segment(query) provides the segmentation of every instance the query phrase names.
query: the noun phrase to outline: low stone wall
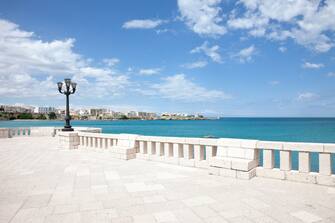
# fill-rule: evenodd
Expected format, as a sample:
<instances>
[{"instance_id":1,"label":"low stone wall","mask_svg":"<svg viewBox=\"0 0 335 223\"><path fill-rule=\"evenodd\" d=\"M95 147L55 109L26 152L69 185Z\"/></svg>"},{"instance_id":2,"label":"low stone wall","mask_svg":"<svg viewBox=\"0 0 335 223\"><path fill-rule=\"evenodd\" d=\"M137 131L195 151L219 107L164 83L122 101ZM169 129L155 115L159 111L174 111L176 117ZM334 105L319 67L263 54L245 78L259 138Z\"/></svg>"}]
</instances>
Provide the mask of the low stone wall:
<instances>
[{"instance_id":1,"label":"low stone wall","mask_svg":"<svg viewBox=\"0 0 335 223\"><path fill-rule=\"evenodd\" d=\"M65 149L108 149L114 158L125 159L141 159L178 165L199 168L208 169L209 174L232 177L242 179L250 179L254 177L263 177L333 186L335 186L335 176L332 169L335 151L335 144L323 143L303 143L266 141L222 138L218 139L194 138L172 137L145 136L130 134L102 134L100 128L87 128L83 127L75 128L75 132L61 132L61 128L47 127L33 127L29 128L16 128L12 129L0 128L0 138L4 138L22 136L53 136L57 135L59 138L59 147ZM319 169L316 173L311 170L311 153L317 153L319 162ZM292 152L298 153L298 170L292 170ZM279 154L278 158L280 162L279 167L275 167L275 154ZM262 153L262 161L260 158Z\"/></svg>"},{"instance_id":2,"label":"low stone wall","mask_svg":"<svg viewBox=\"0 0 335 223\"><path fill-rule=\"evenodd\" d=\"M331 169L332 165L332 160L331 156L335 153L335 144L280 142L224 138L216 139L148 136L132 135L135 140L135 144L134 148L137 152L134 158L167 163L177 165L208 169L209 173L215 175L232 177L242 179L250 179L254 177L266 177L301 182L335 186L335 176ZM116 134L99 134L78 132L79 141L78 148L95 149L106 149L112 152L118 147L120 135ZM317 152L319 156L319 172L311 172L311 152ZM299 170L292 170L292 151L298 152L299 158ZM280 154L280 168L275 168L274 163L276 149ZM260 154L263 154L262 160L263 166L260 165Z\"/></svg>"},{"instance_id":3,"label":"low stone wall","mask_svg":"<svg viewBox=\"0 0 335 223\"><path fill-rule=\"evenodd\" d=\"M13 128L0 128L0 138L24 137L38 137L49 136L53 137L57 135L58 132L61 132L62 128L63 127L17 127ZM102 133L102 128L81 127L74 127L74 130L80 132Z\"/></svg>"}]
</instances>

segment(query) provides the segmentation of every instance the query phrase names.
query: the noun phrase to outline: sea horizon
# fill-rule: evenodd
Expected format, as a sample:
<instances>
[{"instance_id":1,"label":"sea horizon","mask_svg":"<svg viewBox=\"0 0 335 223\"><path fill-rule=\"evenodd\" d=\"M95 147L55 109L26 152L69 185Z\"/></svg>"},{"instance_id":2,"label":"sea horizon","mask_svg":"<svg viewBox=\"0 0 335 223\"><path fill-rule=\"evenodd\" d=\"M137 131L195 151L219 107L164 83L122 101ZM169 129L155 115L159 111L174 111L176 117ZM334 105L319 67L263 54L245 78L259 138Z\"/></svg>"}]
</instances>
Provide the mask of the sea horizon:
<instances>
[{"instance_id":1,"label":"sea horizon","mask_svg":"<svg viewBox=\"0 0 335 223\"><path fill-rule=\"evenodd\" d=\"M195 120L74 120L71 122L73 126L84 126L101 128L103 133L125 133L145 135L165 136L186 137L201 137L232 138L255 139L259 140L278 141L312 142L329 143L335 143L335 118L331 117L296 117L278 117L274 118L266 117L227 117L219 119ZM64 121L60 120L13 120L9 121L0 121L0 127L22 127L45 126L56 126L60 127L64 125Z\"/></svg>"}]
</instances>

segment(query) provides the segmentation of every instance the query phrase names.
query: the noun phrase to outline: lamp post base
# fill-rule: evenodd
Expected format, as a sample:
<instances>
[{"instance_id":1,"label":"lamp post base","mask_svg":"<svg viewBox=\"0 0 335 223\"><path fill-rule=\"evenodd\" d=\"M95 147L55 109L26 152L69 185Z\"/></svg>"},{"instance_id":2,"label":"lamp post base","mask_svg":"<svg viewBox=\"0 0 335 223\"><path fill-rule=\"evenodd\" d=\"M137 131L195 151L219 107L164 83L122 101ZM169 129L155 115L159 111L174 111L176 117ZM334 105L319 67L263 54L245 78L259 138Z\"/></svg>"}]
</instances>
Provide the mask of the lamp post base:
<instances>
[{"instance_id":1,"label":"lamp post base","mask_svg":"<svg viewBox=\"0 0 335 223\"><path fill-rule=\"evenodd\" d=\"M73 127L72 129L71 127L72 126L68 127L65 127L61 130L64 132L74 131Z\"/></svg>"}]
</instances>

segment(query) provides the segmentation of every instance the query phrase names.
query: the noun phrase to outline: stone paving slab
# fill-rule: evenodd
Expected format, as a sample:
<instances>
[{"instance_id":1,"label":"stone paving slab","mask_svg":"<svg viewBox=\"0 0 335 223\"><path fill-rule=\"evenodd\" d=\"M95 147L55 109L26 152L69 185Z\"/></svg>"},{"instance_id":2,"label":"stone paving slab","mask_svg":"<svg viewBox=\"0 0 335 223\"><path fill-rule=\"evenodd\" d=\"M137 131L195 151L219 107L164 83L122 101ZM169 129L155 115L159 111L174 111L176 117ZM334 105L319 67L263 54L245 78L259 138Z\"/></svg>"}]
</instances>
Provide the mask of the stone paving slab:
<instances>
[{"instance_id":1,"label":"stone paving slab","mask_svg":"<svg viewBox=\"0 0 335 223\"><path fill-rule=\"evenodd\" d=\"M57 148L57 139L48 137L20 138L0 139L0 223L7 222L15 223L19 222L46 223L55 222L59 223L64 222L74 223L79 222L120 222L141 223L180 222L190 223L259 222L335 222L335 189L323 186L260 178L254 178L249 181L208 175L207 170L177 166L161 163L142 160L131 160L127 161L114 159L108 150L96 149L63 150Z\"/></svg>"}]
</instances>

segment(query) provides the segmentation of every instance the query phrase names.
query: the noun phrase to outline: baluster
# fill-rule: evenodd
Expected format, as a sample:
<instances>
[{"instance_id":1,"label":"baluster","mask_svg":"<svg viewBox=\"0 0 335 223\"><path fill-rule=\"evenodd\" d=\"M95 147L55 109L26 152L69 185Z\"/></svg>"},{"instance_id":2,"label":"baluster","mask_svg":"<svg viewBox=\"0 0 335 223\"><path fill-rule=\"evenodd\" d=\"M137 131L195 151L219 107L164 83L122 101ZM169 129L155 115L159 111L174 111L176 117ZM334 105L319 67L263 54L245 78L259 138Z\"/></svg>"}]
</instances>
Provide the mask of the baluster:
<instances>
[{"instance_id":1,"label":"baluster","mask_svg":"<svg viewBox=\"0 0 335 223\"><path fill-rule=\"evenodd\" d=\"M308 152L299 152L299 172L307 173L310 172L310 153Z\"/></svg>"},{"instance_id":2,"label":"baluster","mask_svg":"<svg viewBox=\"0 0 335 223\"><path fill-rule=\"evenodd\" d=\"M107 140L109 140L108 147L109 148L113 146L113 139L111 138L109 139Z\"/></svg>"},{"instance_id":3,"label":"baluster","mask_svg":"<svg viewBox=\"0 0 335 223\"><path fill-rule=\"evenodd\" d=\"M94 142L94 138L93 137L89 137L90 141L90 145L88 146L93 147Z\"/></svg>"},{"instance_id":4,"label":"baluster","mask_svg":"<svg viewBox=\"0 0 335 223\"><path fill-rule=\"evenodd\" d=\"M194 145L194 163L196 167L202 168L206 168L208 167L208 163L205 159L205 147L202 145Z\"/></svg>"},{"instance_id":5,"label":"baluster","mask_svg":"<svg viewBox=\"0 0 335 223\"><path fill-rule=\"evenodd\" d=\"M319 153L319 173L323 175L331 175L332 171L331 168L332 164L331 159L331 154L329 153Z\"/></svg>"},{"instance_id":6,"label":"baluster","mask_svg":"<svg viewBox=\"0 0 335 223\"><path fill-rule=\"evenodd\" d=\"M264 149L263 152L263 167L267 169L273 169L274 167L274 150L272 150Z\"/></svg>"},{"instance_id":7,"label":"baluster","mask_svg":"<svg viewBox=\"0 0 335 223\"><path fill-rule=\"evenodd\" d=\"M148 154L151 155L155 155L156 153L155 143L150 141L148 143L147 141L147 146Z\"/></svg>"},{"instance_id":8,"label":"baluster","mask_svg":"<svg viewBox=\"0 0 335 223\"><path fill-rule=\"evenodd\" d=\"M117 144L117 139L113 139L113 146L116 146Z\"/></svg>"},{"instance_id":9,"label":"baluster","mask_svg":"<svg viewBox=\"0 0 335 223\"><path fill-rule=\"evenodd\" d=\"M158 156L163 156L164 154L164 152L163 143L159 142L155 142L156 154Z\"/></svg>"},{"instance_id":10,"label":"baluster","mask_svg":"<svg viewBox=\"0 0 335 223\"><path fill-rule=\"evenodd\" d=\"M206 160L209 161L216 155L215 151L216 153L216 147L212 146L206 146Z\"/></svg>"},{"instance_id":11,"label":"baluster","mask_svg":"<svg viewBox=\"0 0 335 223\"><path fill-rule=\"evenodd\" d=\"M102 138L102 148L105 149L107 148L107 139L106 138Z\"/></svg>"},{"instance_id":12,"label":"baluster","mask_svg":"<svg viewBox=\"0 0 335 223\"><path fill-rule=\"evenodd\" d=\"M193 145L185 144L183 144L183 151L184 159L188 160L190 159L194 159L194 154Z\"/></svg>"},{"instance_id":13,"label":"baluster","mask_svg":"<svg viewBox=\"0 0 335 223\"><path fill-rule=\"evenodd\" d=\"M102 148L102 140L104 139L100 138L97 138L98 144L98 148Z\"/></svg>"},{"instance_id":14,"label":"baluster","mask_svg":"<svg viewBox=\"0 0 335 223\"><path fill-rule=\"evenodd\" d=\"M204 160L205 156L204 158L204 146L202 145L194 145L194 154L195 160L200 161Z\"/></svg>"},{"instance_id":15,"label":"baluster","mask_svg":"<svg viewBox=\"0 0 335 223\"><path fill-rule=\"evenodd\" d=\"M99 147L98 142L99 144L98 140L99 141L97 137L94 137L94 148L98 148Z\"/></svg>"},{"instance_id":16,"label":"baluster","mask_svg":"<svg viewBox=\"0 0 335 223\"><path fill-rule=\"evenodd\" d=\"M173 157L176 158L183 158L183 151L182 144L176 143L174 143L173 146Z\"/></svg>"},{"instance_id":17,"label":"baluster","mask_svg":"<svg viewBox=\"0 0 335 223\"><path fill-rule=\"evenodd\" d=\"M147 142L145 141L140 141L139 144L139 149L141 154L146 154L147 152Z\"/></svg>"},{"instance_id":18,"label":"baluster","mask_svg":"<svg viewBox=\"0 0 335 223\"><path fill-rule=\"evenodd\" d=\"M173 156L173 151L172 144L170 143L166 143L168 142L164 143L164 155L165 157L169 157Z\"/></svg>"},{"instance_id":19,"label":"baluster","mask_svg":"<svg viewBox=\"0 0 335 223\"><path fill-rule=\"evenodd\" d=\"M292 152L290 151L282 151L281 149L280 154L280 170L288 171L292 169L292 165L291 156Z\"/></svg>"},{"instance_id":20,"label":"baluster","mask_svg":"<svg viewBox=\"0 0 335 223\"><path fill-rule=\"evenodd\" d=\"M87 136L84 136L84 147L87 148L89 143L88 138Z\"/></svg>"}]
</instances>

